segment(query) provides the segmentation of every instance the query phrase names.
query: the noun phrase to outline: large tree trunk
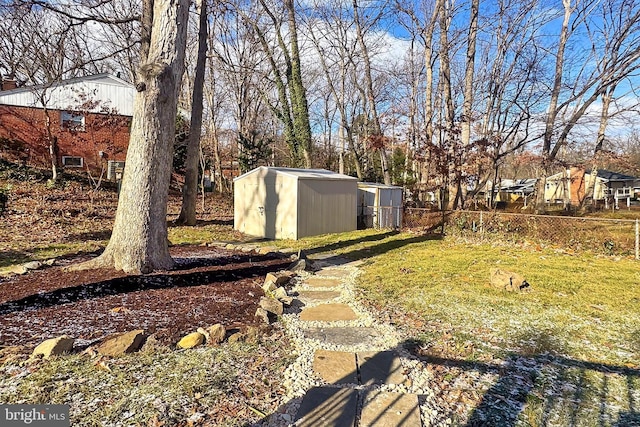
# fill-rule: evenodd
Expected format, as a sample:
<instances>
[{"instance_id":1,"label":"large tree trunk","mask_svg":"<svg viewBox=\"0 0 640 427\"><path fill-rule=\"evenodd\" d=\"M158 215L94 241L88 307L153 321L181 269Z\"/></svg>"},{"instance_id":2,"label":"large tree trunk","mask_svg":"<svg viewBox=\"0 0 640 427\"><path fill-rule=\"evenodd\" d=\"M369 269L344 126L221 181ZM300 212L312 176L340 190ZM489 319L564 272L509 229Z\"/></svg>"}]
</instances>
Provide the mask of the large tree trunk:
<instances>
[{"instance_id":1,"label":"large tree trunk","mask_svg":"<svg viewBox=\"0 0 640 427\"><path fill-rule=\"evenodd\" d=\"M456 140L457 136L455 130L456 125L455 116L455 111L451 78L450 59L449 52L451 48L449 41L448 35L451 19L451 9L453 6L449 1L440 8L439 22L440 32L440 79L439 83L441 87L444 109L445 133L444 131L445 146L447 150L448 164L446 172L447 176L444 180L442 202L445 209L456 209L458 198L459 168L456 168Z\"/></svg>"},{"instance_id":2,"label":"large tree trunk","mask_svg":"<svg viewBox=\"0 0 640 427\"><path fill-rule=\"evenodd\" d=\"M181 211L176 223L192 226L196 224L197 191L200 153L200 139L202 131L203 99L203 89L204 85L207 48L208 25L207 20L207 0L198 0L199 16L198 50L192 98L192 107L189 138L187 148L187 154L185 162L185 182L183 187Z\"/></svg>"},{"instance_id":3,"label":"large tree trunk","mask_svg":"<svg viewBox=\"0 0 640 427\"><path fill-rule=\"evenodd\" d=\"M464 86L464 98L461 125L461 141L463 150L467 153L468 148L471 142L471 131L474 83L474 73L476 49L476 41L478 30L479 0L472 0L471 4L470 21L468 36L468 43L466 57L466 64ZM466 189L461 186L460 178L458 179L457 186L462 209L466 199Z\"/></svg>"},{"instance_id":4,"label":"large tree trunk","mask_svg":"<svg viewBox=\"0 0 640 427\"><path fill-rule=\"evenodd\" d=\"M434 80L434 72L435 64L433 48L433 36L443 0L436 0L430 20L426 26L424 32L424 37L425 49L424 53L425 71L425 101L424 105L425 139L428 148L433 142L434 130L433 122L434 120L434 92L433 88ZM420 184L425 184L430 175L429 170L432 162L423 160L423 164L427 164L427 170L421 169L421 176L425 178L420 180ZM426 199L426 195L422 196Z\"/></svg>"},{"instance_id":5,"label":"large tree trunk","mask_svg":"<svg viewBox=\"0 0 640 427\"><path fill-rule=\"evenodd\" d=\"M173 148L178 91L184 70L184 59L189 1L185 0L163 0L154 3L150 44L147 58L143 58L138 72L137 93L135 99L130 141L117 211L112 235L107 247L101 256L85 264L80 268L110 267L130 273L147 273L155 270L172 268L174 263L169 253L166 214Z\"/></svg>"},{"instance_id":6,"label":"large tree trunk","mask_svg":"<svg viewBox=\"0 0 640 427\"><path fill-rule=\"evenodd\" d=\"M303 162L305 168L312 168L312 137L306 91L302 78L300 53L298 44L297 25L293 0L284 1L287 12L290 35L291 63L291 78L289 83L293 113L293 122L296 138L299 142Z\"/></svg>"}]
</instances>

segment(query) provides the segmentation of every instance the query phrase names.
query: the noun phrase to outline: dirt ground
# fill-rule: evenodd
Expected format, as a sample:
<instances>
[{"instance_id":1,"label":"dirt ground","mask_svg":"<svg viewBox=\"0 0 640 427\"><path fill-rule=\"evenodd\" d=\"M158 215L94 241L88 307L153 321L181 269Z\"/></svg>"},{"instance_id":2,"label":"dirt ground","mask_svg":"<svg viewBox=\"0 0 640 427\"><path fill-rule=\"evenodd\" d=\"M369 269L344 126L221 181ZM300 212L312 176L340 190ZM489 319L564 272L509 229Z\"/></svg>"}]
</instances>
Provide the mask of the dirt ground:
<instances>
[{"instance_id":1,"label":"dirt ground","mask_svg":"<svg viewBox=\"0 0 640 427\"><path fill-rule=\"evenodd\" d=\"M45 339L65 334L75 337L80 345L89 345L113 333L137 329L143 329L157 338L162 344L174 345L183 334L220 322L228 328L241 330L250 325L258 325L254 315L263 292L261 286L265 273L288 267L289 260L274 256L229 251L213 247L193 246L171 247L171 252L178 265L175 270L158 272L142 276L128 275L111 270L65 271L63 266L80 259L63 261L61 266L55 266L0 281L0 346L33 345Z\"/></svg>"},{"instance_id":2,"label":"dirt ground","mask_svg":"<svg viewBox=\"0 0 640 427\"><path fill-rule=\"evenodd\" d=\"M79 345L89 345L112 333L142 328L164 344L173 345L183 334L220 322L228 329L242 329L255 324L254 314L263 291L260 286L267 272L286 268L290 260L275 257L199 245L178 245L171 247L171 253L177 263L177 269L140 276L130 276L111 270L67 271L63 267L97 255L110 233L117 204L117 195L114 189L105 188L94 192L86 182L67 180L54 188L47 187L43 178L34 175L32 171L0 168L0 187L8 196L8 205L0 217L0 267L40 258L40 248L55 248L62 245L78 247L78 255L57 257L56 265L32 271L22 276L0 277L0 347L19 345L31 346L45 339L65 334L74 337ZM229 236L235 236L232 227L233 208L231 198L208 193L204 211L199 204L199 221L203 224L216 223ZM175 218L180 211L181 194L172 192L168 207L168 222ZM85 253L88 249L100 248L94 253Z\"/></svg>"}]
</instances>

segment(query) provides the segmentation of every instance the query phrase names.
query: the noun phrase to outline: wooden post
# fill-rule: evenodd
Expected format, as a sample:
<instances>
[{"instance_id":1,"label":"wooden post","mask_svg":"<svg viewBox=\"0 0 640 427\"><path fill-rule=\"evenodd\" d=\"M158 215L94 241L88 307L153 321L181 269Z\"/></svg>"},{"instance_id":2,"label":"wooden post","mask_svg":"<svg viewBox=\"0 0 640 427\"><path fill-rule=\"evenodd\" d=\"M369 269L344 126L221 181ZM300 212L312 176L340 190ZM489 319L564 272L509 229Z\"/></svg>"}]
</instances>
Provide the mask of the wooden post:
<instances>
[{"instance_id":1,"label":"wooden post","mask_svg":"<svg viewBox=\"0 0 640 427\"><path fill-rule=\"evenodd\" d=\"M636 219L636 259L640 259L640 220Z\"/></svg>"}]
</instances>

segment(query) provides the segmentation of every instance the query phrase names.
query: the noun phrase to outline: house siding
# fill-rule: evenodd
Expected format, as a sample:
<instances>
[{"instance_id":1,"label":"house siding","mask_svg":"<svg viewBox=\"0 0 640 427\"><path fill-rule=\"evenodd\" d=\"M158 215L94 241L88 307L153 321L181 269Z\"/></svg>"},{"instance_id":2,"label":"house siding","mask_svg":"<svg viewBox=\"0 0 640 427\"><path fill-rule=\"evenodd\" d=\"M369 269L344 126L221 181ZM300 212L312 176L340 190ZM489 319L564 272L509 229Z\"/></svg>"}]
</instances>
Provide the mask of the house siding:
<instances>
[{"instance_id":1,"label":"house siding","mask_svg":"<svg viewBox=\"0 0 640 427\"><path fill-rule=\"evenodd\" d=\"M124 161L129 141L130 117L112 114L83 113L85 119L84 130L75 131L63 128L60 121L61 110L48 110L51 121L51 127L52 135L58 139L58 150L57 154L59 165L63 156L78 156L83 158L84 165L97 172L110 160ZM7 105L0 105L0 145L2 149L0 155L12 161L17 161L34 166L46 167L50 165L46 126L46 117L44 109ZM100 151L104 153L103 157L99 156Z\"/></svg>"}]
</instances>

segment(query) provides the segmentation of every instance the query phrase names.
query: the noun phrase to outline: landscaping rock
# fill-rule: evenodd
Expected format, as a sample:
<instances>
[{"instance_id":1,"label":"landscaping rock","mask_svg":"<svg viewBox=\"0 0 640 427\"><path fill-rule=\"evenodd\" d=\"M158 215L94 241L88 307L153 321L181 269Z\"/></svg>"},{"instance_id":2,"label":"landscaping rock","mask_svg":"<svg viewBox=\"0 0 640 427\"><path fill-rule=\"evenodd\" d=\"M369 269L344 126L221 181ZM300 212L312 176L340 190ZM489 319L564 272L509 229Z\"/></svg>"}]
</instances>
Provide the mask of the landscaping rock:
<instances>
[{"instance_id":1,"label":"landscaping rock","mask_svg":"<svg viewBox=\"0 0 640 427\"><path fill-rule=\"evenodd\" d=\"M265 247L261 247L258 249L258 253L262 255L266 255L270 253L277 252L278 250L278 248L273 246L263 246Z\"/></svg>"},{"instance_id":2,"label":"landscaping rock","mask_svg":"<svg viewBox=\"0 0 640 427\"><path fill-rule=\"evenodd\" d=\"M23 265L15 265L10 268L10 272L19 275L23 275L27 273L28 271L28 269Z\"/></svg>"},{"instance_id":3,"label":"landscaping rock","mask_svg":"<svg viewBox=\"0 0 640 427\"><path fill-rule=\"evenodd\" d=\"M155 333L147 337L144 343L140 349L140 351L147 352L157 353L161 351L166 351L171 349L166 346L161 344L157 338Z\"/></svg>"},{"instance_id":4,"label":"landscaping rock","mask_svg":"<svg viewBox=\"0 0 640 427\"><path fill-rule=\"evenodd\" d=\"M228 341L231 345L233 343L244 342L246 337L244 333L240 332L237 332L229 336Z\"/></svg>"},{"instance_id":5,"label":"landscaping rock","mask_svg":"<svg viewBox=\"0 0 640 427\"><path fill-rule=\"evenodd\" d=\"M492 286L498 288L503 289L509 291L522 291L530 286L523 276L516 273L495 268L490 271L490 282Z\"/></svg>"},{"instance_id":6,"label":"landscaping rock","mask_svg":"<svg viewBox=\"0 0 640 427\"><path fill-rule=\"evenodd\" d=\"M198 327L197 330L198 333L202 334L205 338L205 342L209 342L210 340L210 335L208 331L201 327Z\"/></svg>"},{"instance_id":7,"label":"landscaping rock","mask_svg":"<svg viewBox=\"0 0 640 427\"><path fill-rule=\"evenodd\" d=\"M254 326L249 326L245 332L244 334L245 340L245 342L252 344L258 344L260 341L261 333L260 329Z\"/></svg>"},{"instance_id":8,"label":"landscaping rock","mask_svg":"<svg viewBox=\"0 0 640 427\"><path fill-rule=\"evenodd\" d=\"M144 330L136 330L128 332L122 334L118 334L108 338L97 347L98 354L99 353L106 356L121 356L121 355L134 352L140 348L144 340Z\"/></svg>"},{"instance_id":9,"label":"landscaping rock","mask_svg":"<svg viewBox=\"0 0 640 427\"><path fill-rule=\"evenodd\" d=\"M290 272L281 272L277 273L267 273L265 280L265 284L269 282L274 283L276 287L280 287L286 285L291 279L294 273Z\"/></svg>"},{"instance_id":10,"label":"landscaping rock","mask_svg":"<svg viewBox=\"0 0 640 427\"><path fill-rule=\"evenodd\" d=\"M283 304L275 298L267 297L262 297L259 304L261 308L262 308L268 312L279 316L283 314L284 310Z\"/></svg>"},{"instance_id":11,"label":"landscaping rock","mask_svg":"<svg viewBox=\"0 0 640 427\"><path fill-rule=\"evenodd\" d=\"M289 296L288 295L285 289L281 287L276 289L275 290L273 293L274 298L275 298L280 301L281 301Z\"/></svg>"},{"instance_id":12,"label":"landscaping rock","mask_svg":"<svg viewBox=\"0 0 640 427\"><path fill-rule=\"evenodd\" d=\"M279 301L283 303L283 305L288 307L292 305L295 299L292 297L287 296L287 297L280 298Z\"/></svg>"},{"instance_id":13,"label":"landscaping rock","mask_svg":"<svg viewBox=\"0 0 640 427\"><path fill-rule=\"evenodd\" d=\"M270 320L268 314L268 313L264 308L258 307L255 313L255 317L259 318L260 320L266 324L270 324Z\"/></svg>"},{"instance_id":14,"label":"landscaping rock","mask_svg":"<svg viewBox=\"0 0 640 427\"><path fill-rule=\"evenodd\" d=\"M207 339L207 343L210 345L217 345L223 342L225 338L226 334L226 328L221 324L219 323L214 325L207 328L206 330L210 336Z\"/></svg>"},{"instance_id":15,"label":"landscaping rock","mask_svg":"<svg viewBox=\"0 0 640 427\"><path fill-rule=\"evenodd\" d=\"M205 335L198 332L194 332L185 336L177 343L177 347L184 349L188 349L193 348L204 343L205 341Z\"/></svg>"},{"instance_id":16,"label":"landscaping rock","mask_svg":"<svg viewBox=\"0 0 640 427\"><path fill-rule=\"evenodd\" d=\"M68 336L64 335L56 338L49 339L44 341L40 344L33 350L32 357L36 356L41 355L46 359L53 355L59 355L71 352L73 347L74 339Z\"/></svg>"},{"instance_id":17,"label":"landscaping rock","mask_svg":"<svg viewBox=\"0 0 640 427\"><path fill-rule=\"evenodd\" d=\"M55 265L57 260L55 258L51 258L53 259L50 259L43 261L43 264L47 266L51 266Z\"/></svg>"},{"instance_id":18,"label":"landscaping rock","mask_svg":"<svg viewBox=\"0 0 640 427\"><path fill-rule=\"evenodd\" d=\"M296 272L305 271L307 268L307 264L306 260L302 259L300 259L293 262L293 263L288 266L287 270L294 272Z\"/></svg>"},{"instance_id":19,"label":"landscaping rock","mask_svg":"<svg viewBox=\"0 0 640 427\"><path fill-rule=\"evenodd\" d=\"M41 268L42 267L42 263L38 261L32 261L22 265L28 270L36 270Z\"/></svg>"},{"instance_id":20,"label":"landscaping rock","mask_svg":"<svg viewBox=\"0 0 640 427\"><path fill-rule=\"evenodd\" d=\"M262 287L263 291L266 293L272 292L273 291L277 288L274 282L268 281L265 280L265 282Z\"/></svg>"}]
</instances>

